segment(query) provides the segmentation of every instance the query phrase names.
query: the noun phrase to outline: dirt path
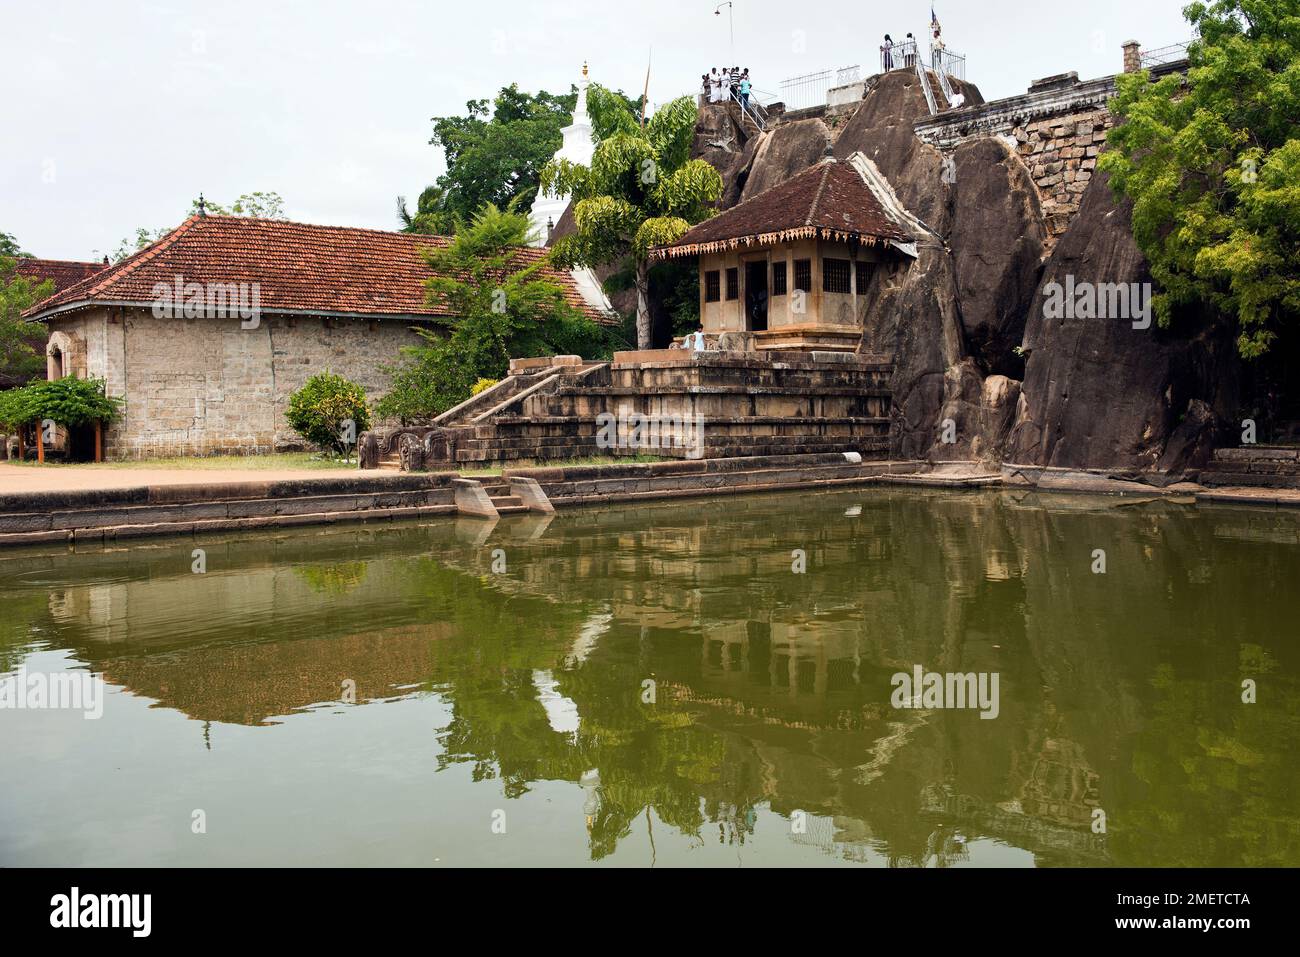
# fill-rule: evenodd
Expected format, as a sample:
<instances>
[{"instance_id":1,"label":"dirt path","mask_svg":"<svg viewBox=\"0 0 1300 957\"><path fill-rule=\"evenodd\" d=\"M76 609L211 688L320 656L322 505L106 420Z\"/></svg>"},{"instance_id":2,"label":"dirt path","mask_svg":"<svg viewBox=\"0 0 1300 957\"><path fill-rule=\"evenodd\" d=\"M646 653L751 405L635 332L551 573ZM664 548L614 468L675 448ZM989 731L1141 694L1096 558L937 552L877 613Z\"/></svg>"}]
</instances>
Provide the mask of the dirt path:
<instances>
[{"instance_id":1,"label":"dirt path","mask_svg":"<svg viewBox=\"0 0 1300 957\"><path fill-rule=\"evenodd\" d=\"M128 488L157 485L211 485L288 480L344 478L357 477L356 469L255 469L115 468L66 466L45 468L0 463L0 493L44 491L71 491Z\"/></svg>"}]
</instances>

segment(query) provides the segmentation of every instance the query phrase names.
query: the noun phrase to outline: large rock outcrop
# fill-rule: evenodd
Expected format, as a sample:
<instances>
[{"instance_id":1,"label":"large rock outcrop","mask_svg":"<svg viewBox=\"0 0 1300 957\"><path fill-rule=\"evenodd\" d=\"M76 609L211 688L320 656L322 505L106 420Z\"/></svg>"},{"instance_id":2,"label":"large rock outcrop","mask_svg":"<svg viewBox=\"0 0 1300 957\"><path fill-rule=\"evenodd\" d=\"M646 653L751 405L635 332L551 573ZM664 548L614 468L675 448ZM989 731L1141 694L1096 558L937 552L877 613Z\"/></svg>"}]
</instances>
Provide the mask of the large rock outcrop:
<instances>
[{"instance_id":1,"label":"large rock outcrop","mask_svg":"<svg viewBox=\"0 0 1300 957\"><path fill-rule=\"evenodd\" d=\"M985 373L1022 378L1023 364L1013 349L1021 343L1027 315L1040 278L1047 233L1037 191L1026 166L1008 144L997 138L980 138L958 146L949 165L953 200L952 227L947 239L955 261L958 295L968 350Z\"/></svg>"},{"instance_id":2,"label":"large rock outcrop","mask_svg":"<svg viewBox=\"0 0 1300 957\"><path fill-rule=\"evenodd\" d=\"M866 94L861 104L840 131L835 143L835 157L845 159L859 150L873 161L893 186L899 198L908 209L941 235L946 235L949 227L949 196L944 174L945 163L940 152L917 138L912 127L915 122L930 115L918 77L912 72L897 70L881 76Z\"/></svg>"},{"instance_id":3,"label":"large rock outcrop","mask_svg":"<svg viewBox=\"0 0 1300 957\"><path fill-rule=\"evenodd\" d=\"M1222 338L1212 330L1188 339L1160 330L1152 317L1150 328L1135 328L1132 320L1121 318L1046 318L1043 306L1049 283L1144 284L1151 281L1147 264L1131 235L1129 202L1115 202L1106 176L1100 174L1089 183L1079 213L1055 249L1028 317L1023 343L1029 358L1017 418L1009 443L1008 459L1016 463L1064 467L1132 469L1181 468L1203 464L1216 424L1213 406L1230 404L1223 394L1233 377L1223 372L1227 353Z\"/></svg>"},{"instance_id":4,"label":"large rock outcrop","mask_svg":"<svg viewBox=\"0 0 1300 957\"><path fill-rule=\"evenodd\" d=\"M760 135L740 200L748 200L784 182L823 159L832 139L830 131L822 119L805 119L782 124Z\"/></svg>"},{"instance_id":5,"label":"large rock outcrop","mask_svg":"<svg viewBox=\"0 0 1300 957\"><path fill-rule=\"evenodd\" d=\"M1116 320L1045 320L1042 289L1050 282L1145 283L1150 275L1131 236L1128 209L1116 204L1104 176L1092 176L1076 219L1045 261L1050 239L1039 189L1015 147L996 137L973 138L946 155L915 136L914 123L930 114L916 73L900 70L869 79L865 96L847 120L832 127L817 118L790 122L748 137L733 110L716 107L702 109L695 149L724 175L724 209L779 184L822 158L829 138L839 160L861 151L877 165L906 207L928 227L912 265L880 273L864 304L863 351L894 356L893 455L911 458L1007 460L1028 465L1192 471L1204 461L1234 404L1235 360L1230 341L1201 317L1187 327L1208 330L1190 339ZM967 106L984 101L976 87L961 83ZM956 440L946 442L944 425L951 420Z\"/></svg>"}]
</instances>

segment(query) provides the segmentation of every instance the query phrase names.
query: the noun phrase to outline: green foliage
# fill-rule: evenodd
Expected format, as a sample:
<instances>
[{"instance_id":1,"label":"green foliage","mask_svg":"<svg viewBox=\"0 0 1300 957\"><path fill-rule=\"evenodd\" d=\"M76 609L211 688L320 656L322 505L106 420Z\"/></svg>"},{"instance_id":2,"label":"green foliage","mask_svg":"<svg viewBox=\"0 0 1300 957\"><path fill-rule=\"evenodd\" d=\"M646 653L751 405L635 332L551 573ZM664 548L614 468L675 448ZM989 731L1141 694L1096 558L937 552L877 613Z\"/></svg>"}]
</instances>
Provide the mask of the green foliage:
<instances>
[{"instance_id":1,"label":"green foliage","mask_svg":"<svg viewBox=\"0 0 1300 957\"><path fill-rule=\"evenodd\" d=\"M121 398L107 396L104 381L99 379L84 379L68 376L52 381L38 381L16 389L0 392L0 426L10 430L36 422L51 420L60 425L74 427L115 421L120 414Z\"/></svg>"},{"instance_id":2,"label":"green foliage","mask_svg":"<svg viewBox=\"0 0 1300 957\"><path fill-rule=\"evenodd\" d=\"M288 219L283 210L283 199L276 191L257 191L242 194L228 207L204 199L204 208L209 215L238 216L253 218L281 220ZM197 215L200 211L198 199L192 202L190 214Z\"/></svg>"},{"instance_id":3,"label":"green foliage","mask_svg":"<svg viewBox=\"0 0 1300 957\"><path fill-rule=\"evenodd\" d=\"M447 171L421 193L415 213L408 212L404 198L398 197L398 217L404 231L448 235L458 232L483 207L490 204L503 209L516 202L522 210L530 207L538 191L541 169L563 143L561 130L569 124L576 105L577 88L562 96L541 91L534 95L522 91L514 84L503 88L494 100L480 99L467 102L464 116L435 117L431 144L444 149ZM619 129L636 130L636 106L625 95L591 86L588 95L588 109L597 136Z\"/></svg>"},{"instance_id":4,"label":"green foliage","mask_svg":"<svg viewBox=\"0 0 1300 957\"><path fill-rule=\"evenodd\" d=\"M286 417L290 425L299 435L326 452L346 455L359 434L370 427L370 418L364 390L358 385L341 376L326 371L310 377L301 388L290 396Z\"/></svg>"},{"instance_id":5,"label":"green foliage","mask_svg":"<svg viewBox=\"0 0 1300 957\"><path fill-rule=\"evenodd\" d=\"M392 388L376 405L378 416L408 422L434 417L467 399L478 380L505 377L511 357L557 354L600 355L606 344L606 333L567 302L563 288L541 274L547 263L520 264L519 249L525 244L529 227L527 217L513 209L503 210L488 204L446 248L427 250L426 257L436 276L428 282L430 299L445 306L451 316L440 320L444 331L418 330L426 344L405 349L401 363L391 370Z\"/></svg>"},{"instance_id":6,"label":"green foliage","mask_svg":"<svg viewBox=\"0 0 1300 957\"><path fill-rule=\"evenodd\" d=\"M596 148L590 168L562 160L548 164L542 174L542 187L573 195L576 232L557 241L553 248L557 264L594 266L618 263L630 255L635 266L638 295L637 332L638 348L650 348L651 326L648 297L650 248L677 241L692 225L710 217L723 189L718 172L705 161L688 159L698 109L691 98L685 96L663 107L641 130L628 110L620 121L609 115L602 121L606 133ZM593 85L589 91L589 100L599 87ZM597 92L594 99L603 101L603 92Z\"/></svg>"},{"instance_id":7,"label":"green foliage","mask_svg":"<svg viewBox=\"0 0 1300 957\"><path fill-rule=\"evenodd\" d=\"M657 264L651 275L652 284L663 290L660 300L669 317L674 336L681 336L694 331L700 327L699 270L694 260L673 259Z\"/></svg>"},{"instance_id":8,"label":"green foliage","mask_svg":"<svg viewBox=\"0 0 1300 957\"><path fill-rule=\"evenodd\" d=\"M501 380L488 378L480 378L470 389L471 396L476 396L490 388L498 384Z\"/></svg>"},{"instance_id":9,"label":"green foliage","mask_svg":"<svg viewBox=\"0 0 1300 957\"><path fill-rule=\"evenodd\" d=\"M1159 324L1166 327L1184 307L1210 306L1237 323L1239 353L1246 358L1260 357L1300 312L1300 69L1300 0L1216 0L1189 4L1183 12L1199 34L1189 51L1191 66L1186 83L1176 74L1151 83L1147 73L1121 76L1112 109L1124 121L1112 131L1098 167L1109 173L1115 193L1133 199L1133 232L1160 289L1153 301Z\"/></svg>"},{"instance_id":10,"label":"green foliage","mask_svg":"<svg viewBox=\"0 0 1300 957\"><path fill-rule=\"evenodd\" d=\"M0 232L0 257L13 258L22 258L30 255L22 250L14 236L4 232Z\"/></svg>"},{"instance_id":11,"label":"green foliage","mask_svg":"<svg viewBox=\"0 0 1300 957\"><path fill-rule=\"evenodd\" d=\"M421 191L415 214L409 213L404 196L397 197L397 211L403 232L447 236L453 235L464 228L464 221L458 213L449 207L449 198L446 190L436 185L432 185Z\"/></svg>"},{"instance_id":12,"label":"green foliage","mask_svg":"<svg viewBox=\"0 0 1300 957\"><path fill-rule=\"evenodd\" d=\"M20 317L23 311L51 294L54 290L52 282L48 280L41 282L18 275L16 258L0 254L0 383L21 383L40 375L45 367L43 349L46 337L45 326L26 322Z\"/></svg>"}]
</instances>

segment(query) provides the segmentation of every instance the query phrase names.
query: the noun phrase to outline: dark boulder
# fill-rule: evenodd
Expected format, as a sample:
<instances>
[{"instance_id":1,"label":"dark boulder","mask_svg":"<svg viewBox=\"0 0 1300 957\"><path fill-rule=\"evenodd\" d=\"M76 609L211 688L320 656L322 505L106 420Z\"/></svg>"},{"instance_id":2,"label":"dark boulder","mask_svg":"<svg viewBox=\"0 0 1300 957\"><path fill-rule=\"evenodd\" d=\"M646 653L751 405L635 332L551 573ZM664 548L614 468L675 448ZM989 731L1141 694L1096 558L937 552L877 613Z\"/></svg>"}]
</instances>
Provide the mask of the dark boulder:
<instances>
[{"instance_id":1,"label":"dark boulder","mask_svg":"<svg viewBox=\"0 0 1300 957\"><path fill-rule=\"evenodd\" d=\"M1153 469L1161 458L1175 415L1171 388L1182 345L1156 328L1139 329L1126 319L1045 318L1044 291L1050 282L1064 285L1072 275L1074 283L1147 283L1150 279L1146 261L1133 240L1130 227L1131 203L1115 203L1105 174L1091 180L1076 219L1058 243L1028 314L1023 346L1028 355L1022 405L1010 442L1008 458L1014 463L1069 467Z\"/></svg>"},{"instance_id":2,"label":"dark boulder","mask_svg":"<svg viewBox=\"0 0 1300 957\"><path fill-rule=\"evenodd\" d=\"M890 182L903 204L938 233L946 236L950 223L948 187L944 175L945 164L939 151L918 139L913 130L914 122L931 116L916 73L896 70L883 75L866 94L860 106L843 127L835 143L835 157L845 159L859 150L873 161Z\"/></svg>"},{"instance_id":3,"label":"dark boulder","mask_svg":"<svg viewBox=\"0 0 1300 957\"><path fill-rule=\"evenodd\" d=\"M918 258L878 276L863 305L865 324L861 352L891 356L895 364L890 384L893 394L892 455L907 459L928 457L930 448L940 440L938 427L945 402L945 379L947 370L961 361L964 351L960 318L956 303L956 283L952 257L936 238L930 236L918 245Z\"/></svg>"},{"instance_id":4,"label":"dark boulder","mask_svg":"<svg viewBox=\"0 0 1300 957\"><path fill-rule=\"evenodd\" d=\"M759 136L759 141L740 199L744 201L782 183L823 159L831 142L830 131L822 120L814 118L785 123Z\"/></svg>"},{"instance_id":5,"label":"dark boulder","mask_svg":"<svg viewBox=\"0 0 1300 957\"><path fill-rule=\"evenodd\" d=\"M982 138L966 142L956 150L949 167L953 202L952 227L947 240L954 256L959 300L968 349L985 374L1002 374L1018 379L1023 376L1023 362L1013 350L1022 340L1026 316L1033 302L1041 273L1047 234L1035 184L1020 158L999 138Z\"/></svg>"}]
</instances>

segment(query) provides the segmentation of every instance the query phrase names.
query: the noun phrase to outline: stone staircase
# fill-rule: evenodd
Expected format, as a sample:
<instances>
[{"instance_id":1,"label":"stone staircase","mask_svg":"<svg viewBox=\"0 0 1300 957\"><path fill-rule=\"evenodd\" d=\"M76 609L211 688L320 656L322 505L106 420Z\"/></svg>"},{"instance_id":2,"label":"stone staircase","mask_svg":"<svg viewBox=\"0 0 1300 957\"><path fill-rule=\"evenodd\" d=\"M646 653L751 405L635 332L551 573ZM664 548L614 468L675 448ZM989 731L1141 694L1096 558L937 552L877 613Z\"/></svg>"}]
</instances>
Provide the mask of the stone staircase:
<instances>
[{"instance_id":1,"label":"stone staircase","mask_svg":"<svg viewBox=\"0 0 1300 957\"><path fill-rule=\"evenodd\" d=\"M1201 483L1210 486L1237 486L1267 488L1300 488L1300 447L1258 445L1217 449L1211 461L1201 474Z\"/></svg>"},{"instance_id":2,"label":"stone staircase","mask_svg":"<svg viewBox=\"0 0 1300 957\"><path fill-rule=\"evenodd\" d=\"M458 478L452 481L457 511L462 515L490 519L528 512L551 513L554 508L545 490L534 478L527 476L512 476L499 479Z\"/></svg>"}]
</instances>

